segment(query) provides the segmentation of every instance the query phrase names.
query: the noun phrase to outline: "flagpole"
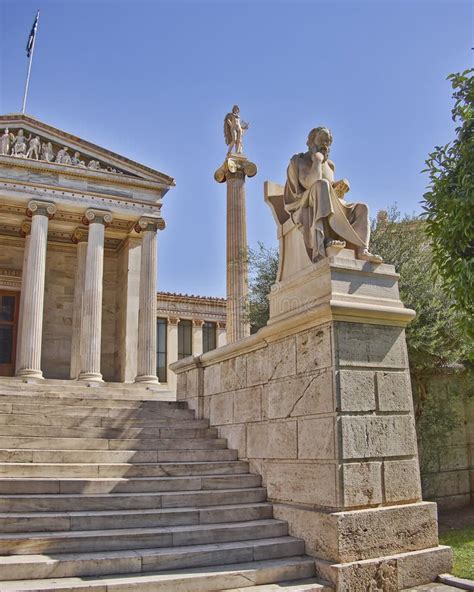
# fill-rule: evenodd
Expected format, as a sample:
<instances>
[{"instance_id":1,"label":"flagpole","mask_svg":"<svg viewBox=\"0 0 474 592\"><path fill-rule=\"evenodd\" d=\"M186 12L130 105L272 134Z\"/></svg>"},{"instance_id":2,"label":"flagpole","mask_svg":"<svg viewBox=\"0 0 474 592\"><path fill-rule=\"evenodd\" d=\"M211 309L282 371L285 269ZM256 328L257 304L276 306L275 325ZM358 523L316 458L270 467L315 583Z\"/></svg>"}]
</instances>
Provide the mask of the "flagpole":
<instances>
[{"instance_id":1,"label":"flagpole","mask_svg":"<svg viewBox=\"0 0 474 592\"><path fill-rule=\"evenodd\" d=\"M35 45L36 39L36 35L39 23L39 15L40 11L38 9L37 15L36 28L34 36L31 50L29 58L28 68L25 86L23 102L22 109L22 114L26 113L25 112L27 98L30 78L32 63Z\"/></svg>"}]
</instances>

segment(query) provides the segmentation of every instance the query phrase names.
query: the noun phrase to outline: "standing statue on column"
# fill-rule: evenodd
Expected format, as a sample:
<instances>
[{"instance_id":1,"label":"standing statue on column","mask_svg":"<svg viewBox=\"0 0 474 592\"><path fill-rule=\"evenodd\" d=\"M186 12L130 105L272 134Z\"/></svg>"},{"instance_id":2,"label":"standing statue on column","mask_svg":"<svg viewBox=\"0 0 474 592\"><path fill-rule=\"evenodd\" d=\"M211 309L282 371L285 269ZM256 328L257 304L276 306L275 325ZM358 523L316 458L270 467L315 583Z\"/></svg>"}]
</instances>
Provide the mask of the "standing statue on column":
<instances>
[{"instance_id":1,"label":"standing statue on column","mask_svg":"<svg viewBox=\"0 0 474 592\"><path fill-rule=\"evenodd\" d=\"M231 113L229 113L225 116L224 125L224 135L226 143L228 146L228 150L227 155L231 154L233 148L235 147L235 153L239 154L243 154L243 134L249 127L249 123L245 122L240 119L240 110L238 105L234 105Z\"/></svg>"},{"instance_id":2,"label":"standing statue on column","mask_svg":"<svg viewBox=\"0 0 474 592\"><path fill-rule=\"evenodd\" d=\"M356 258L376 263L382 263L382 258L369 252L370 228L369 214L367 205L362 203L349 203L344 200L344 196L350 189L349 182L345 179L335 182L335 165L328 157L333 138L329 128L317 127L310 131L307 142L308 151L294 155L291 159L287 172L287 179L284 198L286 210L302 233L308 255L313 263L326 257L326 248L331 246L348 247L356 251Z\"/></svg>"}]
</instances>

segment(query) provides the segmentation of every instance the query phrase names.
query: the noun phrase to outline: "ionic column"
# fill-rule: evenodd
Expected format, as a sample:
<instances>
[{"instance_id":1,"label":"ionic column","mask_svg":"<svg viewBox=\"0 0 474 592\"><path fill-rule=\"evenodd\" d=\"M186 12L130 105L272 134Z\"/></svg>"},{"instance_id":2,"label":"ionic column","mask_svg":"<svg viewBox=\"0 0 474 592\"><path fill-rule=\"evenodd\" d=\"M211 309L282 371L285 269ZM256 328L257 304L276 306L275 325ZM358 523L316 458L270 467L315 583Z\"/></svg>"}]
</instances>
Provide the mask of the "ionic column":
<instances>
[{"instance_id":1,"label":"ionic column","mask_svg":"<svg viewBox=\"0 0 474 592\"><path fill-rule=\"evenodd\" d=\"M178 330L179 318L169 317L167 325L167 366L168 364L167 379L168 389L173 391L176 390L176 385L177 381L176 374L169 369L170 365L178 360Z\"/></svg>"},{"instance_id":2,"label":"ionic column","mask_svg":"<svg viewBox=\"0 0 474 592\"><path fill-rule=\"evenodd\" d=\"M203 329L204 321L200 320L193 320L192 322L193 326L192 331L192 353L194 357L203 353Z\"/></svg>"},{"instance_id":3,"label":"ionic column","mask_svg":"<svg viewBox=\"0 0 474 592\"><path fill-rule=\"evenodd\" d=\"M227 341L226 334L226 323L222 322L218 322L217 325L217 336L216 341L217 347L221 347L225 345L226 345Z\"/></svg>"},{"instance_id":4,"label":"ionic column","mask_svg":"<svg viewBox=\"0 0 474 592\"><path fill-rule=\"evenodd\" d=\"M250 335L250 327L247 308L248 300L248 252L246 231L245 176L253 177L257 172L257 167L244 156L234 154L226 158L223 165L217 170L214 176L216 181L220 183L226 182L227 186L227 342L229 343Z\"/></svg>"},{"instance_id":5,"label":"ionic column","mask_svg":"<svg viewBox=\"0 0 474 592\"><path fill-rule=\"evenodd\" d=\"M56 207L53 203L33 200L28 203L27 214L32 217L30 239L22 276L22 292L21 297L23 301L20 325L18 356L16 374L20 376L39 378L43 378L41 368L41 356L43 317L44 293L48 223L56 211Z\"/></svg>"},{"instance_id":6,"label":"ionic column","mask_svg":"<svg viewBox=\"0 0 474 592\"><path fill-rule=\"evenodd\" d=\"M74 298L72 328L71 355L70 372L70 379L77 379L81 370L80 346L81 338L82 307L85 283L88 233L88 229L77 227L71 238L72 242L77 244L76 268L74 290Z\"/></svg>"},{"instance_id":7,"label":"ionic column","mask_svg":"<svg viewBox=\"0 0 474 592\"><path fill-rule=\"evenodd\" d=\"M137 375L134 382L158 383L156 372L157 323L156 314L157 253L157 229L164 229L165 225L163 218L143 217L136 223L135 230L143 234L140 270L139 309L138 338Z\"/></svg>"},{"instance_id":8,"label":"ionic column","mask_svg":"<svg viewBox=\"0 0 474 592\"><path fill-rule=\"evenodd\" d=\"M80 372L77 380L102 381L102 375L100 370L101 354L102 299L103 293L103 265L104 249L105 227L111 223L113 218L110 212L92 209L87 209L82 222L89 226L89 230L86 255L84 290L82 301L81 335L80 342Z\"/></svg>"}]
</instances>

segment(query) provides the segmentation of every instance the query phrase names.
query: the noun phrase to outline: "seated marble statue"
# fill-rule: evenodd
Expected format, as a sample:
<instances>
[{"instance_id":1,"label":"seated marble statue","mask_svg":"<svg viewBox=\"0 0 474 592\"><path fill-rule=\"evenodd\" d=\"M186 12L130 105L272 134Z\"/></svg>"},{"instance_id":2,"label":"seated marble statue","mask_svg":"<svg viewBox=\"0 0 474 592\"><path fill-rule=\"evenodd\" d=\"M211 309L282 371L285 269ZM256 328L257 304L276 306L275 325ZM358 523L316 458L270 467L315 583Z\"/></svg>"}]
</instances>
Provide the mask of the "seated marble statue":
<instances>
[{"instance_id":1,"label":"seated marble statue","mask_svg":"<svg viewBox=\"0 0 474 592\"><path fill-rule=\"evenodd\" d=\"M303 235L305 246L311 261L316 262L327 256L326 248L330 246L348 247L356 251L356 258L376 263L382 263L382 258L369 252L370 224L367 204L359 203L349 203L344 200L344 195L350 188L348 180L335 181L335 164L328 158L333 136L328 128L318 126L309 133L307 143L308 151L294 155L291 159L287 172L287 179L284 196L285 208Z\"/></svg>"}]
</instances>

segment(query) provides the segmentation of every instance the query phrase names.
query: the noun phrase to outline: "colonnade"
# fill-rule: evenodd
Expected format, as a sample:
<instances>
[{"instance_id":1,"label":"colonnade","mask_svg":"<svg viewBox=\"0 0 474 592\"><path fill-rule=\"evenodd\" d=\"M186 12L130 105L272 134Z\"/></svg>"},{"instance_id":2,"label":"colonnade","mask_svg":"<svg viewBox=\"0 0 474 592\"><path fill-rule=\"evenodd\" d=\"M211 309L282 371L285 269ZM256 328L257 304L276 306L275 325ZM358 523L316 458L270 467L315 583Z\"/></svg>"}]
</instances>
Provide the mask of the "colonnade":
<instances>
[{"instance_id":1,"label":"colonnade","mask_svg":"<svg viewBox=\"0 0 474 592\"><path fill-rule=\"evenodd\" d=\"M84 212L83 222L88 228L77 228L71 239L77 243L77 264L75 280L74 307L72 327L71 360L71 377L84 381L102 381L101 364L101 345L104 247L105 229L113 220L112 212L89 208ZM27 214L31 219L31 224L21 225L26 240L22 281L16 371L17 376L42 378L41 357L45 275L48 227L49 221L56 214L56 205L51 202L33 200L28 203ZM134 229L142 234L139 299L139 320L136 382L158 382L156 374L156 282L157 277L156 262L157 230L165 227L162 218L141 217Z\"/></svg>"}]
</instances>

